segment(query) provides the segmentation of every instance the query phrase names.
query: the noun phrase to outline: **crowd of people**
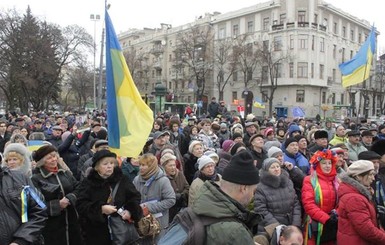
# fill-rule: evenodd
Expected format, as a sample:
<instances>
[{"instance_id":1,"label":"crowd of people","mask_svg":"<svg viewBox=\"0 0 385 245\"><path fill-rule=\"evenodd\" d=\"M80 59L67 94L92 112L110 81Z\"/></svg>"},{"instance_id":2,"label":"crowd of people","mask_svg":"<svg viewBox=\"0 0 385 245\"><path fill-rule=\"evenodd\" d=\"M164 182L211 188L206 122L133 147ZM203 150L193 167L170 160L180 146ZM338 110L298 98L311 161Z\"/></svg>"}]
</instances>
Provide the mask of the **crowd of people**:
<instances>
[{"instance_id":1,"label":"crowd of people","mask_svg":"<svg viewBox=\"0 0 385 245\"><path fill-rule=\"evenodd\" d=\"M347 118L342 122L325 121L318 122L304 118L266 118L260 121L252 113L245 117L231 116L213 98L207 117L197 117L193 110L188 111L182 116L163 113L154 118L153 128L139 156L118 156L109 150L107 121L95 115L81 125L70 115L35 113L28 115L9 114L0 119L0 148L2 164L0 175L0 224L5 232L0 235L0 244L74 244L115 244L110 224L111 217L118 217L133 226L132 244L178 244L174 235L178 221L187 210L202 218L211 219L205 233L205 243L210 244L349 244L385 244L385 125L377 125L363 120L359 122ZM135 232L138 222L150 213L159 221L159 234L151 237L141 237Z\"/></svg>"}]
</instances>

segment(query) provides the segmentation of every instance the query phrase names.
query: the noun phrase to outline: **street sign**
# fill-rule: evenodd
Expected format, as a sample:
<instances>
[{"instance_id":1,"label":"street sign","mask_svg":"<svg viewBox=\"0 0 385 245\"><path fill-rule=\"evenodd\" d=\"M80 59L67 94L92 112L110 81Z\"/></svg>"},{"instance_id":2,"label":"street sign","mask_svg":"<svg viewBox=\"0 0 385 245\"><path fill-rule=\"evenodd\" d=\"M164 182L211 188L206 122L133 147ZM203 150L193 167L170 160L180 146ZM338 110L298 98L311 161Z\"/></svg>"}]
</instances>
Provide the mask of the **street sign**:
<instances>
[{"instance_id":1,"label":"street sign","mask_svg":"<svg viewBox=\"0 0 385 245\"><path fill-rule=\"evenodd\" d=\"M197 101L197 104L198 108L202 108L203 106L203 101L199 100L201 101Z\"/></svg>"}]
</instances>

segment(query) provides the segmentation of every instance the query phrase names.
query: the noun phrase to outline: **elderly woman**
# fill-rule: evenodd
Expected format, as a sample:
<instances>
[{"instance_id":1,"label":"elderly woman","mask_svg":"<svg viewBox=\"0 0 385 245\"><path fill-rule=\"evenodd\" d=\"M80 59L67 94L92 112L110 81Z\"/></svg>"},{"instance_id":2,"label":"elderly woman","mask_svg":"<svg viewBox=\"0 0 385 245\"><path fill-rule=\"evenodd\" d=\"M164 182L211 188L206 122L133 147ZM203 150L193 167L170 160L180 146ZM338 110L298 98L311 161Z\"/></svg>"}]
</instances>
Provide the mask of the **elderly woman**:
<instances>
[{"instance_id":1,"label":"elderly woman","mask_svg":"<svg viewBox=\"0 0 385 245\"><path fill-rule=\"evenodd\" d=\"M208 156L204 155L199 158L197 162L198 164L198 172L199 170L198 176L192 183L190 187L189 194L189 199L188 206L191 207L194 203L198 195L200 189L203 185L206 180L213 181L217 183L219 185L221 179L221 175L216 173L215 167L216 165L214 159Z\"/></svg>"},{"instance_id":2,"label":"elderly woman","mask_svg":"<svg viewBox=\"0 0 385 245\"><path fill-rule=\"evenodd\" d=\"M184 173L188 183L191 184L194 178L194 173L195 175L196 170L195 166L198 159L199 158L203 155L203 151L204 147L202 142L197 140L195 140L190 143L189 148L189 153L186 153L183 158L184 158Z\"/></svg>"},{"instance_id":3,"label":"elderly woman","mask_svg":"<svg viewBox=\"0 0 385 245\"><path fill-rule=\"evenodd\" d=\"M176 167L176 159L175 155L167 152L161 157L160 162L174 190L176 197L176 202L174 206L169 210L169 222L171 222L175 216L182 208L187 207L188 196L189 190L189 185L183 173L179 171Z\"/></svg>"},{"instance_id":4,"label":"elderly woman","mask_svg":"<svg viewBox=\"0 0 385 245\"><path fill-rule=\"evenodd\" d=\"M258 232L265 232L264 227L277 223L281 225L294 225L300 228L301 224L301 207L291 180L288 173L282 170L280 161L274 157L264 160L263 165L260 171L260 182L257 186L257 190L255 194L254 203L254 211L264 217L262 221L258 226Z\"/></svg>"},{"instance_id":5,"label":"elderly woman","mask_svg":"<svg viewBox=\"0 0 385 245\"><path fill-rule=\"evenodd\" d=\"M113 244L111 240L108 225L108 216L118 216L117 209L123 209L122 220L138 222L142 216L142 211L140 205L140 194L132 183L129 178L123 175L122 171L118 166L118 162L116 158L116 154L106 150L101 150L96 152L92 158L92 168L88 176L82 183L81 188L81 192L78 199L78 209L84 223L84 231L86 244L104 245ZM112 192L117 185L116 194L112 198ZM132 237L132 240L136 240L139 237Z\"/></svg>"},{"instance_id":6,"label":"elderly woman","mask_svg":"<svg viewBox=\"0 0 385 245\"><path fill-rule=\"evenodd\" d=\"M55 245L81 244L80 227L78 221L78 216L76 208L77 192L79 187L78 183L70 171L67 170L59 161L59 156L56 148L51 145L44 145L34 152L33 157L36 162L36 168L32 176L32 181L35 187L44 195L47 206L48 218L46 225L42 232L44 239L46 245L54 244Z\"/></svg>"},{"instance_id":7,"label":"elderly woman","mask_svg":"<svg viewBox=\"0 0 385 245\"><path fill-rule=\"evenodd\" d=\"M312 167L312 171L311 175L305 177L302 189L302 201L306 216L306 222L304 238L305 238L305 244L335 244L337 229L337 217L336 213L337 199L338 181L337 177L336 164L338 160L336 155L330 150L326 149L324 150L315 152L310 161Z\"/></svg>"},{"instance_id":8,"label":"elderly woman","mask_svg":"<svg viewBox=\"0 0 385 245\"><path fill-rule=\"evenodd\" d=\"M377 244L385 244L385 233L383 229L379 228L375 206L372 200L373 191L371 188L371 184L375 179L375 172L373 162L366 160L359 160L354 162L348 167L347 172L341 175L341 183L338 190L339 205L338 208L339 221L337 239L339 241L343 241L343 244L358 244L362 245Z\"/></svg>"},{"instance_id":9,"label":"elderly woman","mask_svg":"<svg viewBox=\"0 0 385 245\"><path fill-rule=\"evenodd\" d=\"M141 156L139 160L139 176L135 177L133 182L136 188L141 193L141 205L145 216L150 213L154 215L159 221L161 230L160 234L154 238L145 238L142 240L142 244L154 244L163 236L169 223L169 209L175 205L176 201L175 193L168 178L166 176L161 168L159 168L157 159L152 153L148 153Z\"/></svg>"},{"instance_id":10,"label":"elderly woman","mask_svg":"<svg viewBox=\"0 0 385 245\"><path fill-rule=\"evenodd\" d=\"M24 175L29 176L31 176L31 167L30 154L28 150L23 144L17 143L11 143L6 146L6 147L3 154L4 155L3 162L2 166L6 167L11 170L17 170L21 171Z\"/></svg>"}]
</instances>

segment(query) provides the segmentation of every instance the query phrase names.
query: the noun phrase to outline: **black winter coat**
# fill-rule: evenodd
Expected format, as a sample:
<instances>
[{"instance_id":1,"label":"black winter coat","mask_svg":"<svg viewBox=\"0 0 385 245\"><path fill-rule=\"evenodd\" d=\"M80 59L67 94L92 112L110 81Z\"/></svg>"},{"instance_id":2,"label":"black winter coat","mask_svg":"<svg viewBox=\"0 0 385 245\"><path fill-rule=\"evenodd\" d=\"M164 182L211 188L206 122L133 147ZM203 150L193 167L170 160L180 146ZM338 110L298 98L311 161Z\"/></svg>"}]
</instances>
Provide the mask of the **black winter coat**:
<instances>
[{"instance_id":1,"label":"black winter coat","mask_svg":"<svg viewBox=\"0 0 385 245\"><path fill-rule=\"evenodd\" d=\"M120 183L114 199L115 200L114 205L118 208L123 207L131 213L131 217L135 222L139 221L142 216L142 210L140 206L141 196L132 183L127 177L123 175L120 168L116 167L113 174L109 178L103 179L93 168L87 178L82 182L81 187L80 195L78 199L78 209L82 220L86 225L83 227L85 235L85 240L87 245L107 245L112 244L108 228L108 216L101 213L101 206L106 205L112 189L114 188L118 181L122 181ZM117 213L112 215L118 215Z\"/></svg>"},{"instance_id":2,"label":"black winter coat","mask_svg":"<svg viewBox=\"0 0 385 245\"><path fill-rule=\"evenodd\" d=\"M194 178L195 173L198 169L195 166L197 162L198 158L192 154L190 153L188 153L183 156L184 161L184 174L190 186Z\"/></svg>"},{"instance_id":3,"label":"black winter coat","mask_svg":"<svg viewBox=\"0 0 385 245\"><path fill-rule=\"evenodd\" d=\"M32 181L35 187L44 195L47 206L48 218L46 226L43 230L43 234L45 242L45 245L71 245L82 244L79 221L78 223L78 214L76 208L76 204L79 186L78 182L74 177L71 172L63 169L59 165L59 170L56 174L48 171L43 167L35 169L34 173L32 177ZM64 197L69 198L70 204L66 209L61 210L59 201Z\"/></svg>"}]
</instances>

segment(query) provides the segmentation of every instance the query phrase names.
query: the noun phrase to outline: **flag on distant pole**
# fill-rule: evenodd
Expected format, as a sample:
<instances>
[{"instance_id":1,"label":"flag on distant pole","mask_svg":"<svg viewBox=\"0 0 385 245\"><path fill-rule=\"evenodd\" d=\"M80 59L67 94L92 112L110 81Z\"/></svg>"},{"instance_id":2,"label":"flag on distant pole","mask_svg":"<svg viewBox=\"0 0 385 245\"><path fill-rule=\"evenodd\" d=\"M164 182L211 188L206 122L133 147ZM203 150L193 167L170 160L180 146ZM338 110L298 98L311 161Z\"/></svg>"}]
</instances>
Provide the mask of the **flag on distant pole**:
<instances>
[{"instance_id":1,"label":"flag on distant pole","mask_svg":"<svg viewBox=\"0 0 385 245\"><path fill-rule=\"evenodd\" d=\"M120 156L131 157L137 157L140 153L147 140L153 125L153 112L142 99L140 94L133 81L127 65L113 26L107 10L105 12L106 38L106 72L107 94L107 110L108 132L108 139L110 150L116 153Z\"/></svg>"},{"instance_id":2,"label":"flag on distant pole","mask_svg":"<svg viewBox=\"0 0 385 245\"><path fill-rule=\"evenodd\" d=\"M265 109L265 106L262 100L257 97L255 97L253 105L254 105L254 107L258 108Z\"/></svg>"},{"instance_id":3,"label":"flag on distant pole","mask_svg":"<svg viewBox=\"0 0 385 245\"><path fill-rule=\"evenodd\" d=\"M373 55L375 54L376 48L375 31L375 27L373 26L371 31L368 37L356 55L350 60L339 65L342 75L342 83L343 87L346 87L361 83L369 78L372 63Z\"/></svg>"}]
</instances>

